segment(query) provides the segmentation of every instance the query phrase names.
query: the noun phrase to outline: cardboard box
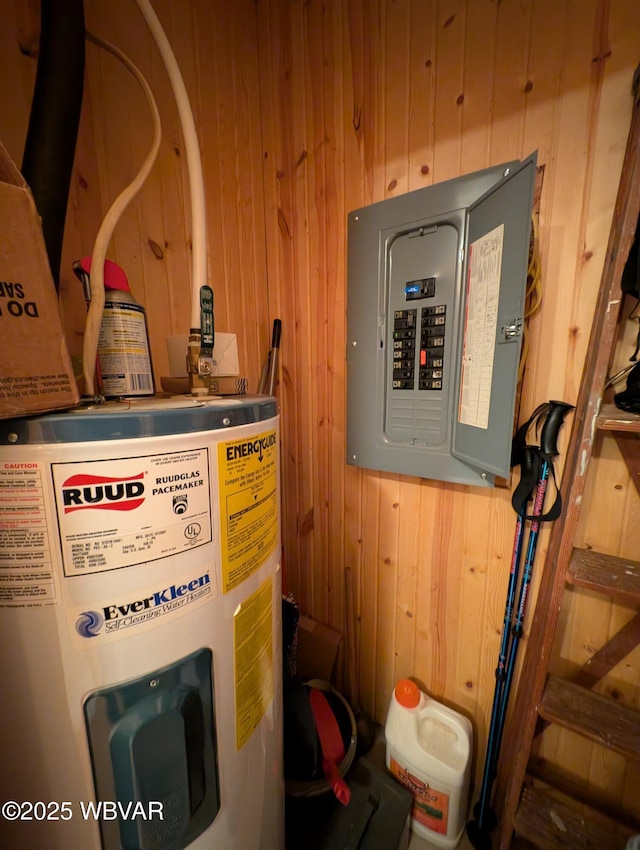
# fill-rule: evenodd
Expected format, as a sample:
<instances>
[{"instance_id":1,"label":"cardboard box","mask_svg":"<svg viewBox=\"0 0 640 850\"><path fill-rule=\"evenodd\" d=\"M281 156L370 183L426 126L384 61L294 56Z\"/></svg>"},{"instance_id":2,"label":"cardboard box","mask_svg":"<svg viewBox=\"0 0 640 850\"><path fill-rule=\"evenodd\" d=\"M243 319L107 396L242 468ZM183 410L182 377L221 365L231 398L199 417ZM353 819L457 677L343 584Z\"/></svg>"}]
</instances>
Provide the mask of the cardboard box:
<instances>
[{"instance_id":1,"label":"cardboard box","mask_svg":"<svg viewBox=\"0 0 640 850\"><path fill-rule=\"evenodd\" d=\"M304 615L300 615L298 626L297 670L299 677L304 681L314 678L319 678L330 682L341 639L340 633Z\"/></svg>"},{"instance_id":2,"label":"cardboard box","mask_svg":"<svg viewBox=\"0 0 640 850\"><path fill-rule=\"evenodd\" d=\"M0 142L0 418L16 417L70 407L77 403L80 398L63 332L57 296L49 265L41 224L32 195L23 178Z\"/></svg>"}]
</instances>

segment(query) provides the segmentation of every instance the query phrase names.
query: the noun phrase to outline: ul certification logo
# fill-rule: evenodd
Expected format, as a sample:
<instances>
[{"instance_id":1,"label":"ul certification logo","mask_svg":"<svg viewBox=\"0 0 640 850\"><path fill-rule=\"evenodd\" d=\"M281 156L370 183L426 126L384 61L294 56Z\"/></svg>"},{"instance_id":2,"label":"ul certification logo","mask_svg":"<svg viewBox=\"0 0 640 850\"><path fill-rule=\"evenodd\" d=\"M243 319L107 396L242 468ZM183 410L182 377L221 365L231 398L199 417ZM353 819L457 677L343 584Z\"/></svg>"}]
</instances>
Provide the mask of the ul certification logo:
<instances>
[{"instance_id":1,"label":"ul certification logo","mask_svg":"<svg viewBox=\"0 0 640 850\"><path fill-rule=\"evenodd\" d=\"M188 499L187 495L177 495L173 497L173 509L174 513L180 515L186 513L188 506Z\"/></svg>"},{"instance_id":2,"label":"ul certification logo","mask_svg":"<svg viewBox=\"0 0 640 850\"><path fill-rule=\"evenodd\" d=\"M190 541L194 542L198 538L200 534L202 529L200 524L196 522L191 523L185 528L184 533L185 537Z\"/></svg>"}]
</instances>

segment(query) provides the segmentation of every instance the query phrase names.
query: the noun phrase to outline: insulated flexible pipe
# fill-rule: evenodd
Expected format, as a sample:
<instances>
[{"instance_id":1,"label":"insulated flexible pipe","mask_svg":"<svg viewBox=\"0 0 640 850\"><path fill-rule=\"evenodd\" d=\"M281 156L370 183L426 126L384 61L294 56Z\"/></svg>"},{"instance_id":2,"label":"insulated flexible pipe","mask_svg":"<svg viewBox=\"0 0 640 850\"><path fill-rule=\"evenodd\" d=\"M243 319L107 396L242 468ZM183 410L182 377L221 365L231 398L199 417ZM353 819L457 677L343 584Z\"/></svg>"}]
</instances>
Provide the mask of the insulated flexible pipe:
<instances>
[{"instance_id":1,"label":"insulated flexible pipe","mask_svg":"<svg viewBox=\"0 0 640 850\"><path fill-rule=\"evenodd\" d=\"M206 230L206 215L203 174L197 133L185 85L173 51L160 22L149 0L136 0L137 5L147 24L158 47L167 71L172 86L178 109L185 146L188 170L191 207L192 241L192 293L190 327L195 330L200 328L200 288L208 284Z\"/></svg>"},{"instance_id":2,"label":"insulated flexible pipe","mask_svg":"<svg viewBox=\"0 0 640 850\"><path fill-rule=\"evenodd\" d=\"M91 289L91 299L87 316L83 344L83 370L86 395L93 396L95 377L95 364L101 323L105 300L104 279L104 268L107 249L117 222L128 205L142 187L156 159L161 140L161 126L158 108L149 85L139 69L115 46L88 32L86 38L118 58L135 77L143 90L152 113L154 129L154 136L151 148L140 170L134 179L118 196L111 206L101 224L94 244L90 277Z\"/></svg>"},{"instance_id":3,"label":"insulated flexible pipe","mask_svg":"<svg viewBox=\"0 0 640 850\"><path fill-rule=\"evenodd\" d=\"M82 103L85 56L85 26L82 0L41 0L41 30L35 87L21 171L30 188L41 220L48 258L55 285L58 290L66 212Z\"/></svg>"}]
</instances>

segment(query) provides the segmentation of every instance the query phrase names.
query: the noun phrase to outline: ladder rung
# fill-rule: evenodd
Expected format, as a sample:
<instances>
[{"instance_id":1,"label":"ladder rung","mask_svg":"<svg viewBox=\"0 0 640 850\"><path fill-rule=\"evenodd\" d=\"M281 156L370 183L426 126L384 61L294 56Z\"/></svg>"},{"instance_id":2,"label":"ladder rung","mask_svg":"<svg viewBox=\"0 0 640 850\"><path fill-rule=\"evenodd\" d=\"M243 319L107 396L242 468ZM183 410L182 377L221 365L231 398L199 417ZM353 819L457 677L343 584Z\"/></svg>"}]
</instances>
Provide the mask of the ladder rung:
<instances>
[{"instance_id":1,"label":"ladder rung","mask_svg":"<svg viewBox=\"0 0 640 850\"><path fill-rule=\"evenodd\" d=\"M541 789L525 785L523 791L519 807L514 818L514 827L517 835L524 837L541 850L577 850L619 850L624 847L626 842L632 833L624 827L620 827L585 807L579 812L559 803Z\"/></svg>"},{"instance_id":2,"label":"ladder rung","mask_svg":"<svg viewBox=\"0 0 640 850\"><path fill-rule=\"evenodd\" d=\"M611 789L603 789L571 773L571 768L563 767L539 756L532 756L529 760L526 773L529 780L537 780L562 795L565 800L568 796L577 805L586 806L596 811L603 817L607 817L627 828L634 834L640 833L640 817L622 809L623 803L615 803L615 791Z\"/></svg>"},{"instance_id":3,"label":"ladder rung","mask_svg":"<svg viewBox=\"0 0 640 850\"><path fill-rule=\"evenodd\" d=\"M572 553L567 579L572 584L622 599L633 604L640 603L640 563L626 559L603 554L590 550L575 549Z\"/></svg>"},{"instance_id":4,"label":"ladder rung","mask_svg":"<svg viewBox=\"0 0 640 850\"><path fill-rule=\"evenodd\" d=\"M538 713L545 719L577 733L600 745L634 759L640 760L640 712L597 693L554 676L548 676Z\"/></svg>"},{"instance_id":5,"label":"ladder rung","mask_svg":"<svg viewBox=\"0 0 640 850\"><path fill-rule=\"evenodd\" d=\"M621 410L612 404L603 404L596 421L597 428L601 430L618 431L635 432L640 434L640 416Z\"/></svg>"}]
</instances>

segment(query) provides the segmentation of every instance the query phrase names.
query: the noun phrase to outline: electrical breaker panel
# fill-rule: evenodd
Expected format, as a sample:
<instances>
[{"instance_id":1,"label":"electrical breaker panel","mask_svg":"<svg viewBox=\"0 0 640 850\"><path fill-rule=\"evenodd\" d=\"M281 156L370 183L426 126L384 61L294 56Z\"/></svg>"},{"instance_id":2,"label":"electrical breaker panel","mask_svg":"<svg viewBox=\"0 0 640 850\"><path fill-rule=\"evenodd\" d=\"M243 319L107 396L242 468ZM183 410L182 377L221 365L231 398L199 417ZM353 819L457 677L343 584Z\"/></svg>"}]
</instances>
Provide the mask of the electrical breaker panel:
<instances>
[{"instance_id":1,"label":"electrical breaker panel","mask_svg":"<svg viewBox=\"0 0 640 850\"><path fill-rule=\"evenodd\" d=\"M367 468L480 486L493 486L496 476L508 477L524 308L536 153L522 162L512 162L382 201L348 214L347 462Z\"/></svg>"}]
</instances>

